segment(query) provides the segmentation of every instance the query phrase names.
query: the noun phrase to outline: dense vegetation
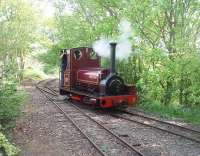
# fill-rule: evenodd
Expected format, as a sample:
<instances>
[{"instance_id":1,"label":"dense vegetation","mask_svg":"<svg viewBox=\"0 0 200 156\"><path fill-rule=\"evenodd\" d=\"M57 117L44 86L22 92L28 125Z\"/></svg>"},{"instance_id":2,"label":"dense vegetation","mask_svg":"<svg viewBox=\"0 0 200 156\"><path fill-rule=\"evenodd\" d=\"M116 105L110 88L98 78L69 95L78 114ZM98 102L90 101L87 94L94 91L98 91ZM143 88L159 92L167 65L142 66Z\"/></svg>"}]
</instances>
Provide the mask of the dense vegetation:
<instances>
[{"instance_id":1,"label":"dense vegetation","mask_svg":"<svg viewBox=\"0 0 200 156\"><path fill-rule=\"evenodd\" d=\"M9 143L5 136L3 135L4 131L7 135L10 129L14 126L13 122L15 118L19 115L20 110L20 106L24 99L25 95L24 91L20 90L18 86L23 78L23 74L26 55L31 52L31 45L33 42L35 37L34 33L36 25L35 22L36 17L33 9L30 4L25 1L21 0L4 0L0 2L0 156L2 150L9 156L13 156L17 154L19 150Z\"/></svg>"},{"instance_id":2,"label":"dense vegetation","mask_svg":"<svg viewBox=\"0 0 200 156\"><path fill-rule=\"evenodd\" d=\"M78 0L74 1L66 0L60 0L55 3L57 10L55 20L57 32L55 34L58 40L54 46L49 52L51 60L57 57L53 57L59 48L67 48L81 46L91 46L93 42L103 36L109 38L115 38L119 33L117 28L120 20L125 19L132 23L132 35L133 51L131 56L126 60L118 61L118 69L128 83L132 84L136 84L140 100L139 102L141 107L166 115L182 117L193 122L200 122L200 86L200 50L199 44L200 40L199 36L200 28L200 2L197 0L157 0L153 1L145 0L144 1L136 0L123 1L119 0ZM56 65L59 63L55 60L52 65Z\"/></svg>"}]
</instances>

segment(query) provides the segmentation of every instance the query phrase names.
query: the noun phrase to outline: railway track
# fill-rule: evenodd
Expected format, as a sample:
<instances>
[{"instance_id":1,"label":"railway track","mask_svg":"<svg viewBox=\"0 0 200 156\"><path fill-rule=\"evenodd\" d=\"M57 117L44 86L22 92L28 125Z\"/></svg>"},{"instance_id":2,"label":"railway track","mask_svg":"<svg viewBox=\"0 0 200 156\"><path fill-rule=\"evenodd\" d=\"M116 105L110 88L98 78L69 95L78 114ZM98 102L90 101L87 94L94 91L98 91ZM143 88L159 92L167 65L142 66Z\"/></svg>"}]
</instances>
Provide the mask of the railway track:
<instances>
[{"instance_id":1,"label":"railway track","mask_svg":"<svg viewBox=\"0 0 200 156\"><path fill-rule=\"evenodd\" d=\"M72 103L69 104L68 107L70 106L71 107L67 109L62 107L59 103L55 102L53 98L47 94L53 95L43 87L36 85L36 88L53 104L57 107L60 111L76 128L94 147L102 156L106 156L108 155L105 151L100 148L101 146L102 145L110 143L109 144L109 148L116 150L115 148L118 147L117 151L122 151L126 153L126 155L131 155L142 156L146 156L138 150L138 149L127 142L123 139L121 138L115 133L94 119L78 107ZM92 137L89 135L87 133L85 129L81 128L79 119L82 118L81 122L85 123L86 122L90 123L88 128L89 129L93 126L95 127L95 131L102 135L95 136L96 137L98 138L100 136L102 140L102 138L103 134L105 136L102 141L93 141L95 140L91 138L94 138L94 134ZM78 119L76 119L77 117L78 115ZM91 124L92 121L93 124ZM118 149L122 148L121 149L121 150ZM125 147L126 149L126 150L124 149ZM66 103L65 106L66 108ZM89 131L88 132L90 135Z\"/></svg>"},{"instance_id":2,"label":"railway track","mask_svg":"<svg viewBox=\"0 0 200 156\"><path fill-rule=\"evenodd\" d=\"M200 131L198 131L194 129L192 129L175 124L171 123L158 119L141 114L136 113L125 110L117 110L117 114L115 113L110 115L116 118L119 118L127 121L132 122L148 127L160 130L161 131L167 132L167 133L175 135L200 144Z\"/></svg>"},{"instance_id":3,"label":"railway track","mask_svg":"<svg viewBox=\"0 0 200 156\"><path fill-rule=\"evenodd\" d=\"M41 88L37 86L35 87L51 102L57 107L66 118L70 121L83 136L91 143L94 147L102 156L106 156L106 155L93 141L89 138L87 134L86 134L81 130L79 126L77 126L77 125L67 113L53 100L52 99L49 95L45 94L45 93L44 89Z\"/></svg>"},{"instance_id":4,"label":"railway track","mask_svg":"<svg viewBox=\"0 0 200 156\"><path fill-rule=\"evenodd\" d=\"M52 95L53 96L58 96L58 92L54 91L56 90L54 89L50 87L49 87L52 83L53 82L57 80L58 79L52 79L50 80L44 80L40 81L35 85L38 87L43 88L43 91L47 93Z\"/></svg>"},{"instance_id":5,"label":"railway track","mask_svg":"<svg viewBox=\"0 0 200 156\"><path fill-rule=\"evenodd\" d=\"M127 121L132 122L148 127L156 129L163 132L171 134L175 136L178 136L191 141L199 144L200 142L200 131L175 124L171 123L155 118L147 116L141 112L137 110L133 112L125 110L118 110L114 113L107 114L115 118L120 118ZM64 116L68 115L67 119L80 131L84 137L88 139L101 155L105 155L108 154L104 152L98 144L93 141L92 137L86 134L82 128L78 126L77 122L76 121L75 122L73 117L70 117L72 112L77 115L77 112L72 111L67 112L60 107L60 104L56 103L57 101L52 98L59 95L57 91L56 93L55 87L48 87L50 83L48 82L49 83L45 83L39 88L43 90L41 91L47 98L50 101L59 108L62 113L63 110ZM126 147L137 155L144 156L144 154L139 151L137 147L134 147L134 145L130 145L129 143L122 139L117 135L110 130L108 128L101 124L86 113L76 105L73 104L73 103L69 103L71 104L70 106L77 111L87 118L95 123L103 129L108 133L117 139L126 146ZM51 95L52 97L49 96Z\"/></svg>"},{"instance_id":6,"label":"railway track","mask_svg":"<svg viewBox=\"0 0 200 156\"><path fill-rule=\"evenodd\" d=\"M138 116L143 118L152 120L153 121L160 122L160 123L172 126L174 126L181 129L196 133L200 134L200 131L198 130L193 129L179 125L165 121L164 121L160 119L155 118L148 116L147 116L143 114L138 114L141 113L143 113L141 112L143 111L133 110L136 111L136 113L125 110L119 110L123 113L128 114L135 116ZM138 111L139 113L137 113Z\"/></svg>"}]
</instances>

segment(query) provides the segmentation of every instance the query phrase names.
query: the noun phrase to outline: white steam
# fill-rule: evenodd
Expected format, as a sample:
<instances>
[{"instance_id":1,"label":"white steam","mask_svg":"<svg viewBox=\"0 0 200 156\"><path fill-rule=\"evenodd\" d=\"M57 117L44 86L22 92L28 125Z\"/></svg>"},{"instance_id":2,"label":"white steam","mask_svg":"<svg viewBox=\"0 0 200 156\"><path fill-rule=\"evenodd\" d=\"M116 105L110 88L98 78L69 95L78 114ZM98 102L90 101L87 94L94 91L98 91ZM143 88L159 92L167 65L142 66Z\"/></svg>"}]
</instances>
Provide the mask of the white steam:
<instances>
[{"instance_id":1,"label":"white steam","mask_svg":"<svg viewBox=\"0 0 200 156\"><path fill-rule=\"evenodd\" d=\"M129 40L126 40L118 42L116 49L116 58L121 59L119 60L125 59L129 57L132 51L132 46L130 41Z\"/></svg>"},{"instance_id":2,"label":"white steam","mask_svg":"<svg viewBox=\"0 0 200 156\"><path fill-rule=\"evenodd\" d=\"M105 57L109 57L110 55L110 49L109 40L105 39L106 38L101 38L101 39L93 43L93 48L96 53L100 56Z\"/></svg>"},{"instance_id":3,"label":"white steam","mask_svg":"<svg viewBox=\"0 0 200 156\"><path fill-rule=\"evenodd\" d=\"M132 51L132 46L130 38L131 38L132 32L131 26L130 22L124 20L120 22L119 26L118 30L119 29L120 34L117 41L116 54L116 58L121 60L129 57ZM110 42L108 39L102 38L99 40L94 42L93 47L94 51L98 53L98 55L102 56L103 57L110 57Z\"/></svg>"}]
</instances>

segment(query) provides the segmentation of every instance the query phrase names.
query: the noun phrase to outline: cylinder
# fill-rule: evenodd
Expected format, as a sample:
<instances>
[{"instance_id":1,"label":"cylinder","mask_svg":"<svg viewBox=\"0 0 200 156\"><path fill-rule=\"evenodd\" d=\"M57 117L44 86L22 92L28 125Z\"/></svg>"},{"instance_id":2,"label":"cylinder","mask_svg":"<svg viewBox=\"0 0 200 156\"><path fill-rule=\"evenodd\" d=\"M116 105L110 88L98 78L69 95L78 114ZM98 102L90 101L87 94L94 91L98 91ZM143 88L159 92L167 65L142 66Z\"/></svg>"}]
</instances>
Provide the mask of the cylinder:
<instances>
[{"instance_id":1,"label":"cylinder","mask_svg":"<svg viewBox=\"0 0 200 156\"><path fill-rule=\"evenodd\" d=\"M116 72L115 62L116 60L115 61L116 53L116 47L117 43L113 42L110 43L111 48L110 59L110 73L112 74Z\"/></svg>"}]
</instances>

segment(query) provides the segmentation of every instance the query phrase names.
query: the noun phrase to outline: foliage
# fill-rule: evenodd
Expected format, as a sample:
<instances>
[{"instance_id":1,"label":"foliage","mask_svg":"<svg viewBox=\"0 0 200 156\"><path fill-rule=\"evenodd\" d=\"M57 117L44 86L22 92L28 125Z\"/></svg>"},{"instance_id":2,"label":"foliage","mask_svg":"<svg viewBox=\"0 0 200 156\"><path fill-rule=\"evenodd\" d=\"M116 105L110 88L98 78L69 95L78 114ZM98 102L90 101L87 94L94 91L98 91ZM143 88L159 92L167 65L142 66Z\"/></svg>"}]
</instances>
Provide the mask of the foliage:
<instances>
[{"instance_id":1,"label":"foliage","mask_svg":"<svg viewBox=\"0 0 200 156\"><path fill-rule=\"evenodd\" d=\"M18 88L20 82L23 78L23 74L25 65L25 58L32 50L32 45L36 37L35 34L37 24L36 19L36 15L32 6L28 1L24 0L2 0L0 3L0 64L0 122L3 127L3 129L6 133L12 127L11 123L13 123L14 119L19 115L20 109L21 104L25 97L25 93ZM8 156L12 156L17 155L18 149L11 145L2 133L0 131L0 149L3 148Z\"/></svg>"},{"instance_id":2,"label":"foliage","mask_svg":"<svg viewBox=\"0 0 200 156\"><path fill-rule=\"evenodd\" d=\"M0 45L0 123L4 124L16 117L18 115L21 102L24 98L24 94L16 88L21 80L22 80L25 63L25 56L32 51L32 43L34 42L37 23L36 20L36 14L31 4L24 0L4 0L0 2Z\"/></svg>"},{"instance_id":3,"label":"foliage","mask_svg":"<svg viewBox=\"0 0 200 156\"><path fill-rule=\"evenodd\" d=\"M45 74L40 70L29 67L30 68L26 68L24 71L24 79L27 80L40 80L45 78Z\"/></svg>"},{"instance_id":4,"label":"foliage","mask_svg":"<svg viewBox=\"0 0 200 156\"><path fill-rule=\"evenodd\" d=\"M11 69L7 66L7 64L11 65L11 63L16 64L12 67L16 68L12 71L17 71L13 74L16 80L20 81L23 77L23 71L25 63L25 57L31 50L31 45L33 42L35 38L36 22L36 16L31 5L27 2L23 0L8 0L4 1L4 0L0 2L0 30L1 28L0 34L1 38L0 39L0 64L2 68L1 77L2 80L6 74L6 72Z\"/></svg>"},{"instance_id":5,"label":"foliage","mask_svg":"<svg viewBox=\"0 0 200 156\"><path fill-rule=\"evenodd\" d=\"M58 71L59 63L59 54L60 48L56 46L53 47L46 53L39 54L37 57L39 61L41 61L43 64L43 68L44 72L48 74L52 74L56 72L54 71Z\"/></svg>"},{"instance_id":6,"label":"foliage","mask_svg":"<svg viewBox=\"0 0 200 156\"><path fill-rule=\"evenodd\" d=\"M1 86L0 87L0 123L4 126L8 125L8 123L14 119L19 115L20 107L21 104L25 97L25 93L21 91L17 91L16 84L10 82L5 85Z\"/></svg>"},{"instance_id":7,"label":"foliage","mask_svg":"<svg viewBox=\"0 0 200 156\"><path fill-rule=\"evenodd\" d=\"M173 117L180 118L184 119L185 121L190 122L195 124L200 125L200 107L198 106L189 107L177 105L172 105L166 106L159 104L161 103L152 102L144 103L144 102L140 104L139 107L140 108L146 111L157 114L162 117L169 118Z\"/></svg>"},{"instance_id":8,"label":"foliage","mask_svg":"<svg viewBox=\"0 0 200 156\"><path fill-rule=\"evenodd\" d=\"M0 132L0 149L3 149L3 152L4 150L7 156L17 156L20 150L11 144L9 142L4 135Z\"/></svg>"}]
</instances>

